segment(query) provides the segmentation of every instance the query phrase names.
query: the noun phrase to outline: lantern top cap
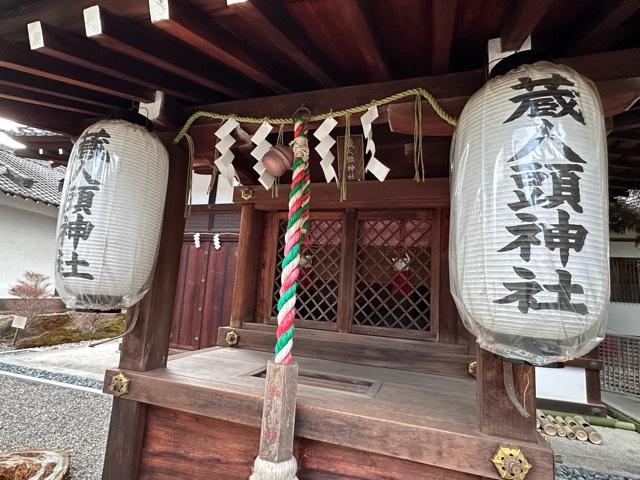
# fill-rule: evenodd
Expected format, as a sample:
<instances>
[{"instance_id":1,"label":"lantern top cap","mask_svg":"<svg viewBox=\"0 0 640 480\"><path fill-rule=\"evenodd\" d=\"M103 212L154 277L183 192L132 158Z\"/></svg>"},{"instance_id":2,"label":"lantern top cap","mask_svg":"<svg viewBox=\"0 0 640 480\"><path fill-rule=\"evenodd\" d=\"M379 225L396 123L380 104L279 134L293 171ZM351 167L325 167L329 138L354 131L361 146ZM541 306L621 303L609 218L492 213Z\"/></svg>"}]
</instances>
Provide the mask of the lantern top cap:
<instances>
[{"instance_id":1,"label":"lantern top cap","mask_svg":"<svg viewBox=\"0 0 640 480\"><path fill-rule=\"evenodd\" d=\"M490 79L507 74L508 72L526 64L532 64L541 61L552 61L551 57L547 54L543 52L529 50L527 51L517 52L500 60L491 71L488 77Z\"/></svg>"}]
</instances>

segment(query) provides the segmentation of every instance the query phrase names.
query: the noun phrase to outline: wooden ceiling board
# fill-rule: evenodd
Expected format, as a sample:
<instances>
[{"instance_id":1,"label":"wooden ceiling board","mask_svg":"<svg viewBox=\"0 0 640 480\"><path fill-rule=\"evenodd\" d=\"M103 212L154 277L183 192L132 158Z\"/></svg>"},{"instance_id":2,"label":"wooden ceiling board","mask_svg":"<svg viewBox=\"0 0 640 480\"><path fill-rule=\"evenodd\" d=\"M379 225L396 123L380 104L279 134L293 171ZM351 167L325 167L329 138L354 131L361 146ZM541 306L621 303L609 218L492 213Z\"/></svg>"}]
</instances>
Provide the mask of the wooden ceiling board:
<instances>
[{"instance_id":1,"label":"wooden ceiling board","mask_svg":"<svg viewBox=\"0 0 640 480\"><path fill-rule=\"evenodd\" d=\"M386 55L382 50L375 37L376 33L371 30L371 26L367 23L367 3L354 0L327 1L319 0L303 0L287 4L287 9L316 45L321 49L333 60L344 77L345 83L350 84L383 81L391 78L386 65Z\"/></svg>"},{"instance_id":2,"label":"wooden ceiling board","mask_svg":"<svg viewBox=\"0 0 640 480\"><path fill-rule=\"evenodd\" d=\"M419 2L412 0L372 0L368 3L372 20L378 25L380 34L384 40L384 48L387 54L390 67L394 73L394 78L405 78L429 74L431 61L432 27L431 0L426 0Z\"/></svg>"}]
</instances>

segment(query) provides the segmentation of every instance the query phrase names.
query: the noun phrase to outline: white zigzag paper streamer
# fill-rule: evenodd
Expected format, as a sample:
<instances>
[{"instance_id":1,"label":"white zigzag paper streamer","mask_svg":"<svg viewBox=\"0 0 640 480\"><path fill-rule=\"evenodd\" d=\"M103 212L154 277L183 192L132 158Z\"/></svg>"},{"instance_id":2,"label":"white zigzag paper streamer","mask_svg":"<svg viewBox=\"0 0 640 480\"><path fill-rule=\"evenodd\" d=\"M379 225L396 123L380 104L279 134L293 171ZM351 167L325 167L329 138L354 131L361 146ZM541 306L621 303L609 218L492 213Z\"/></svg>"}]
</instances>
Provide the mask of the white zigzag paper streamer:
<instances>
[{"instance_id":1,"label":"white zigzag paper streamer","mask_svg":"<svg viewBox=\"0 0 640 480\"><path fill-rule=\"evenodd\" d=\"M320 155L321 159L320 164L323 170L327 184L330 183L333 179L337 177L333 164L335 158L330 149L335 145L336 140L330 136L331 131L334 129L338 122L333 118L329 117L323 122L314 133L314 136L319 140L319 144L315 148L316 152Z\"/></svg>"},{"instance_id":2,"label":"white zigzag paper streamer","mask_svg":"<svg viewBox=\"0 0 640 480\"><path fill-rule=\"evenodd\" d=\"M371 154L370 159L366 166L366 171L370 172L380 181L384 181L390 170L389 168L376 158L376 147L372 137L372 123L379 115L377 107L374 105L368 109L366 113L361 116L361 122L364 135L366 139L366 152Z\"/></svg>"},{"instance_id":3,"label":"white zigzag paper streamer","mask_svg":"<svg viewBox=\"0 0 640 480\"><path fill-rule=\"evenodd\" d=\"M240 125L235 119L230 119L225 122L216 130L215 135L218 139L215 147L221 155L214 163L224 178L233 186L236 174L233 164L234 155L231 151L231 147L235 142L231 132Z\"/></svg>"},{"instance_id":4,"label":"white zigzag paper streamer","mask_svg":"<svg viewBox=\"0 0 640 480\"><path fill-rule=\"evenodd\" d=\"M251 154L257 161L253 168L259 175L259 181L266 190L270 189L276 178L267 172L262 162L263 157L272 146L266 139L266 138L273 129L271 125L265 122L261 124L261 125L251 139L251 141L257 146L252 150Z\"/></svg>"}]
</instances>

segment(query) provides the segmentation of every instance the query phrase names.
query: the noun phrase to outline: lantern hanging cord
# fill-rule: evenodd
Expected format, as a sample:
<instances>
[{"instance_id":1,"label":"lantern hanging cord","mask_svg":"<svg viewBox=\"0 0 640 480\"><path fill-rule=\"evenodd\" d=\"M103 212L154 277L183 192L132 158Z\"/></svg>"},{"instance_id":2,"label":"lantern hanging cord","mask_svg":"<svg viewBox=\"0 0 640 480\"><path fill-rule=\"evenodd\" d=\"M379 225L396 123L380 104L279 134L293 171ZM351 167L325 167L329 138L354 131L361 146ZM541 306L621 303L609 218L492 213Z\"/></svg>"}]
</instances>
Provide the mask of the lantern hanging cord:
<instances>
[{"instance_id":1,"label":"lantern hanging cord","mask_svg":"<svg viewBox=\"0 0 640 480\"><path fill-rule=\"evenodd\" d=\"M445 111L434 96L430 92L423 88L414 88L391 95L379 100L374 100L368 103L341 110L333 111L315 115L311 115L308 119L309 122L321 121L330 118L340 117L349 114L353 114L366 112L370 107L384 105L395 102L406 97L416 96L419 98L424 98L439 117L449 124L455 127L457 124L457 120ZM192 114L172 142L178 143L187 133L195 121L201 118L206 118L225 121L233 119L241 123L251 123L258 124L267 123L273 125L291 125L295 122L290 118L281 118L255 117L241 116L233 114L223 114L206 111L197 111Z\"/></svg>"}]
</instances>

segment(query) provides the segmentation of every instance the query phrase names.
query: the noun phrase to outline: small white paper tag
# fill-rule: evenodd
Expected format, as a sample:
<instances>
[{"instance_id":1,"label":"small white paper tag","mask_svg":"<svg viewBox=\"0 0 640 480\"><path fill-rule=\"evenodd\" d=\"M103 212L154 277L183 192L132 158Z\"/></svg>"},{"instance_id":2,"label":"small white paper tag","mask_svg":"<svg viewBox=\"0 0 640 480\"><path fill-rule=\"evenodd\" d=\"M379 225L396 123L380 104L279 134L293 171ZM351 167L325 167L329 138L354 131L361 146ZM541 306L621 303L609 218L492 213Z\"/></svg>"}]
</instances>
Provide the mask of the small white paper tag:
<instances>
[{"instance_id":1,"label":"small white paper tag","mask_svg":"<svg viewBox=\"0 0 640 480\"><path fill-rule=\"evenodd\" d=\"M254 164L253 168L260 176L266 170L262 162L260 161L259 161Z\"/></svg>"},{"instance_id":2,"label":"small white paper tag","mask_svg":"<svg viewBox=\"0 0 640 480\"><path fill-rule=\"evenodd\" d=\"M231 165L232 162L234 158L234 153L230 150L229 150L220 156L216 162L216 165L218 161L222 163L223 165L227 166Z\"/></svg>"},{"instance_id":3,"label":"small white paper tag","mask_svg":"<svg viewBox=\"0 0 640 480\"><path fill-rule=\"evenodd\" d=\"M235 142L235 140L233 137L229 135L221 139L216 144L216 148L221 154L225 154Z\"/></svg>"},{"instance_id":4,"label":"small white paper tag","mask_svg":"<svg viewBox=\"0 0 640 480\"><path fill-rule=\"evenodd\" d=\"M270 189L273 184L275 180L275 177L265 171L259 176L259 181L266 190Z\"/></svg>"},{"instance_id":5,"label":"small white paper tag","mask_svg":"<svg viewBox=\"0 0 640 480\"><path fill-rule=\"evenodd\" d=\"M326 156L330 149L335 145L336 141L333 137L329 136L325 136L320 142L315 149L321 157Z\"/></svg>"},{"instance_id":6,"label":"small white paper tag","mask_svg":"<svg viewBox=\"0 0 640 480\"><path fill-rule=\"evenodd\" d=\"M373 156L374 158L376 151L376 146L374 141L372 140L374 139L368 139L366 143L366 150L365 148L366 153L370 153L372 158Z\"/></svg>"},{"instance_id":7,"label":"small white paper tag","mask_svg":"<svg viewBox=\"0 0 640 480\"><path fill-rule=\"evenodd\" d=\"M369 138L371 130L371 126L374 120L378 118L379 114L378 111L377 106L374 105L367 110L367 112L362 115L360 119L365 137Z\"/></svg>"},{"instance_id":8,"label":"small white paper tag","mask_svg":"<svg viewBox=\"0 0 640 480\"><path fill-rule=\"evenodd\" d=\"M334 118L330 117L330 118L325 119L323 123L316 129L313 135L320 141L328 135L338 123Z\"/></svg>"},{"instance_id":9,"label":"small white paper tag","mask_svg":"<svg viewBox=\"0 0 640 480\"><path fill-rule=\"evenodd\" d=\"M251 154L256 160L261 161L262 158L271 147L272 146L268 141L264 140L255 147L251 152Z\"/></svg>"},{"instance_id":10,"label":"small white paper tag","mask_svg":"<svg viewBox=\"0 0 640 480\"><path fill-rule=\"evenodd\" d=\"M384 181L390 170L390 169L376 158L372 157L366 166L366 170L370 172L380 181Z\"/></svg>"},{"instance_id":11,"label":"small white paper tag","mask_svg":"<svg viewBox=\"0 0 640 480\"><path fill-rule=\"evenodd\" d=\"M233 130L239 126L239 123L234 119L229 119L221 125L215 133L215 136L221 139L226 136L230 134Z\"/></svg>"},{"instance_id":12,"label":"small white paper tag","mask_svg":"<svg viewBox=\"0 0 640 480\"><path fill-rule=\"evenodd\" d=\"M262 143L267 137L271 132L274 128L269 124L265 122L261 124L261 125L252 137L251 140L253 143L258 145Z\"/></svg>"}]
</instances>

